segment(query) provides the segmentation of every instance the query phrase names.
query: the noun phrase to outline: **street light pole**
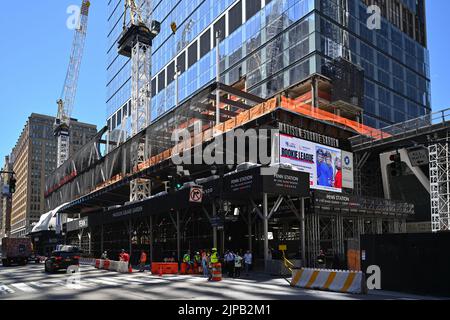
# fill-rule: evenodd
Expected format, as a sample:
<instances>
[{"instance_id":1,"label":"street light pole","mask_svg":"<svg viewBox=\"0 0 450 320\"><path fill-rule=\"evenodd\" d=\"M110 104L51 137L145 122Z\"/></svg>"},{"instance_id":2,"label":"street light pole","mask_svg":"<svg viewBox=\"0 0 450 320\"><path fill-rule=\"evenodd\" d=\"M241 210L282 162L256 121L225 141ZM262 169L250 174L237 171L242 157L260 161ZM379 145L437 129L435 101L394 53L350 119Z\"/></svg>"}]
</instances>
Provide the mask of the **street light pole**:
<instances>
[{"instance_id":1,"label":"street light pole","mask_svg":"<svg viewBox=\"0 0 450 320\"><path fill-rule=\"evenodd\" d=\"M220 88L219 90L220 77L220 31L217 31L216 34L216 82L217 86L216 91L216 125L220 124Z\"/></svg>"}]
</instances>

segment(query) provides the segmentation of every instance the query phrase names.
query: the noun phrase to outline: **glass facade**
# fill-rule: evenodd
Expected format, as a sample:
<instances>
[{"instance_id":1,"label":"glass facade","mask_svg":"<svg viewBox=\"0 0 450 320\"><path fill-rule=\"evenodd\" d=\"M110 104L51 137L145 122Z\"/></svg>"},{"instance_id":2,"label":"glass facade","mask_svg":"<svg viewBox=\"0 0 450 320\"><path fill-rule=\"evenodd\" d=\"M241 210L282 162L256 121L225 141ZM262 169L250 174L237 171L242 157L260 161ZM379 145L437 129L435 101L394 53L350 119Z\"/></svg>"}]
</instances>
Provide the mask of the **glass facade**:
<instances>
[{"instance_id":1,"label":"glass facade","mask_svg":"<svg viewBox=\"0 0 450 320\"><path fill-rule=\"evenodd\" d=\"M153 46L151 121L175 107L175 71L178 66L181 73L179 80L179 98L181 102L216 79L216 30L221 32L220 53L221 82L231 85L245 78L245 90L265 98L283 90L315 73L321 73L321 68L328 60L344 55L347 59L365 69L365 122L376 127L425 114L430 107L428 52L425 48L383 17L381 30L370 31L365 24L368 18L366 1L355 0L186 0L161 0L152 2L154 19L161 22L161 32L155 39ZM123 0L110 0L109 5L109 21L110 25L107 76L107 117L111 130L120 125L123 115L129 113L129 101L131 93L131 72L129 59L118 55L116 42L122 30ZM178 29L174 36L170 27L172 22L176 22ZM346 9L338 5L346 2Z\"/></svg>"}]
</instances>

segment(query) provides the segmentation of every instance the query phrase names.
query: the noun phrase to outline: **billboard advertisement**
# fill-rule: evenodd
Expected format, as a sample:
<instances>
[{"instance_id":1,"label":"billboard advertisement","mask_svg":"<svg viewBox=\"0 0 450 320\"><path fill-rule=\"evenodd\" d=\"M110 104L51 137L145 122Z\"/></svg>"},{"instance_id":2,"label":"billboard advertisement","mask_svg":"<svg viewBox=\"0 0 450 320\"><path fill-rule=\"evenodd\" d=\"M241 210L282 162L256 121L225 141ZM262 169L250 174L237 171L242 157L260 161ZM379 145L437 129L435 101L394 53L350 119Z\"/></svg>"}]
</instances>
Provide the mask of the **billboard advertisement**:
<instances>
[{"instance_id":1,"label":"billboard advertisement","mask_svg":"<svg viewBox=\"0 0 450 320\"><path fill-rule=\"evenodd\" d=\"M342 184L343 188L354 189L354 175L353 158L353 154L349 152L343 151L342 152Z\"/></svg>"},{"instance_id":2,"label":"billboard advertisement","mask_svg":"<svg viewBox=\"0 0 450 320\"><path fill-rule=\"evenodd\" d=\"M342 192L342 150L293 137L288 135L280 134L280 163L287 163L293 165L301 171L306 172L310 174L310 186L312 189L336 192Z\"/></svg>"}]
</instances>

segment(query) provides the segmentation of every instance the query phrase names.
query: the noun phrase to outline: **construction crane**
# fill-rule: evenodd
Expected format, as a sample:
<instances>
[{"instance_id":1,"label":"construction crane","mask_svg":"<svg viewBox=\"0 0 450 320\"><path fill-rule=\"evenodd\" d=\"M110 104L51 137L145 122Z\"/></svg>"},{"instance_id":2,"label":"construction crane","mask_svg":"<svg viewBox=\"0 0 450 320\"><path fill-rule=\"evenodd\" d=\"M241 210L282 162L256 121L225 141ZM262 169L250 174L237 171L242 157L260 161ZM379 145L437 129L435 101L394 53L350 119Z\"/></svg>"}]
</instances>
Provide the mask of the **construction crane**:
<instances>
[{"instance_id":1,"label":"construction crane","mask_svg":"<svg viewBox=\"0 0 450 320\"><path fill-rule=\"evenodd\" d=\"M70 152L70 127L71 115L73 110L77 88L80 69L85 43L88 23L88 19L90 4L90 0L83 0L82 3L80 13L79 23L75 31L69 65L67 72L63 89L60 98L57 102L58 108L54 126L54 134L57 138L57 166L60 167L64 162L68 160Z\"/></svg>"},{"instance_id":2,"label":"construction crane","mask_svg":"<svg viewBox=\"0 0 450 320\"><path fill-rule=\"evenodd\" d=\"M118 41L118 54L131 58L131 85L132 89L131 98L131 137L135 136L149 125L150 121L151 78L152 54L152 43L154 39L160 32L160 23L152 20L151 5L149 0L141 0L138 6L134 0L125 0L125 7L123 31ZM145 179L137 179L130 182L130 202L140 201L150 197L151 189L150 181ZM146 160L146 145L145 141L139 141L137 147L137 153L133 154L131 160L134 168ZM130 15L130 25L127 24L127 13L129 9Z\"/></svg>"}]
</instances>

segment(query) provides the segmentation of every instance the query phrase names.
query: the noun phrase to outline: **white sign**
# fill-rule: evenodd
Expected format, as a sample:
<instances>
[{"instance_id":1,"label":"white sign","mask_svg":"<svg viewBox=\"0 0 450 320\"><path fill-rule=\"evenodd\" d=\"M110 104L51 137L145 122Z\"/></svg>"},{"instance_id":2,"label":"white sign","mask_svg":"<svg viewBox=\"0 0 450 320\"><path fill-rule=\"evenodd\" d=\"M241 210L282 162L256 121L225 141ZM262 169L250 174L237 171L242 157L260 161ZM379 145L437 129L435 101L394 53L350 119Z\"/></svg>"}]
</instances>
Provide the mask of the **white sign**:
<instances>
[{"instance_id":1,"label":"white sign","mask_svg":"<svg viewBox=\"0 0 450 320\"><path fill-rule=\"evenodd\" d=\"M201 187L191 187L189 199L190 202L197 203L202 203L203 195L203 188Z\"/></svg>"},{"instance_id":2,"label":"white sign","mask_svg":"<svg viewBox=\"0 0 450 320\"><path fill-rule=\"evenodd\" d=\"M293 137L288 135L280 134L280 163L287 163L293 165L301 171L306 172L310 174L310 187L313 189L337 192L342 192L342 154L341 150Z\"/></svg>"},{"instance_id":3,"label":"white sign","mask_svg":"<svg viewBox=\"0 0 450 320\"><path fill-rule=\"evenodd\" d=\"M349 152L343 151L342 152L342 186L343 188L354 189L354 171L353 158L353 154Z\"/></svg>"}]
</instances>

